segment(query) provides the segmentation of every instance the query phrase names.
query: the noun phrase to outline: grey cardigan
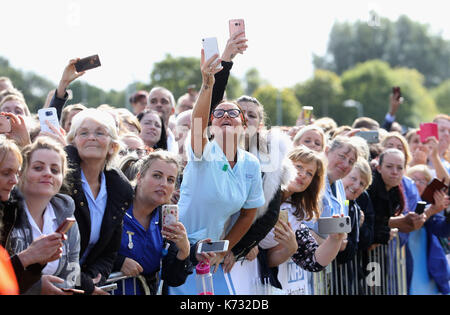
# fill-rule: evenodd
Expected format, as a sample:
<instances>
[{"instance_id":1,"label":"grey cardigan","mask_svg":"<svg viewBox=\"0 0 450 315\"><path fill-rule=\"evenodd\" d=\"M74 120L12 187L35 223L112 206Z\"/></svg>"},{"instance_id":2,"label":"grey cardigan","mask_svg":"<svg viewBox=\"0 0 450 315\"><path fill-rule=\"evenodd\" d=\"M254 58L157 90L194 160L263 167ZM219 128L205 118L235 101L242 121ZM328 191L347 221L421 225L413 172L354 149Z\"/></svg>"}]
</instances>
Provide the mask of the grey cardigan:
<instances>
[{"instance_id":1,"label":"grey cardigan","mask_svg":"<svg viewBox=\"0 0 450 315\"><path fill-rule=\"evenodd\" d=\"M72 288L79 284L80 270L79 261L80 241L80 237L77 223L75 223L66 234L68 239L63 242L63 252L56 271L53 275L63 279L64 283L58 284L59 287ZM6 248L11 255L17 254L26 249L33 242L32 229L25 212L23 201L19 208L18 217L6 244ZM56 194L50 201L55 213L58 225L59 225L68 217L73 217L75 208L74 200L69 196L64 194ZM40 294L41 290L41 281L38 281L25 293L30 294Z\"/></svg>"}]
</instances>

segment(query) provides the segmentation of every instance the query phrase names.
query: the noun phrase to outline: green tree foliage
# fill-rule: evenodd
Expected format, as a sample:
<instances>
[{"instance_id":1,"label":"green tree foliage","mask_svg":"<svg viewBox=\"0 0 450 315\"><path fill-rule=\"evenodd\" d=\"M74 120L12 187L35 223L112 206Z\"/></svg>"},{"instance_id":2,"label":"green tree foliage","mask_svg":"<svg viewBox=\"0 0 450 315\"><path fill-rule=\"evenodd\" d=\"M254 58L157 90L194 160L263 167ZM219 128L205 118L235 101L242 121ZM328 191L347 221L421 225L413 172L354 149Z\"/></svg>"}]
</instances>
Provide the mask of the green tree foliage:
<instances>
[{"instance_id":1,"label":"green tree foliage","mask_svg":"<svg viewBox=\"0 0 450 315\"><path fill-rule=\"evenodd\" d=\"M425 76L425 86L435 86L450 77L450 41L444 39L439 35L431 34L429 26L414 22L406 16L400 16L397 21L393 22L385 18L381 18L379 27L370 26L365 22L359 21L355 23L335 23L330 34L327 52L325 56L314 56L314 64L316 68L321 68L330 70L340 74L359 63L374 59L380 59L389 63L391 67L404 67L416 69Z\"/></svg>"},{"instance_id":2,"label":"green tree foliage","mask_svg":"<svg viewBox=\"0 0 450 315\"><path fill-rule=\"evenodd\" d=\"M303 83L296 84L294 87L294 91L297 98L302 105L314 107L313 113L315 117L333 117L337 122L344 121L345 113L342 106L343 89L340 78L333 72L319 69L315 71L313 78L310 79Z\"/></svg>"},{"instance_id":3,"label":"green tree foliage","mask_svg":"<svg viewBox=\"0 0 450 315\"><path fill-rule=\"evenodd\" d=\"M161 86L170 90L176 99L187 92L187 85L195 84L199 88L202 82L200 68L200 62L199 58L191 57L174 57L169 54L163 60L155 63L152 71L150 75L150 88L156 86Z\"/></svg>"},{"instance_id":4,"label":"green tree foliage","mask_svg":"<svg viewBox=\"0 0 450 315\"><path fill-rule=\"evenodd\" d=\"M256 68L251 68L246 72L245 77L246 84L245 93L247 95L252 95L260 86L269 84L268 83L268 82L262 79L259 72Z\"/></svg>"},{"instance_id":5,"label":"green tree foliage","mask_svg":"<svg viewBox=\"0 0 450 315\"><path fill-rule=\"evenodd\" d=\"M439 112L449 114L450 112L450 79L441 83L441 84L431 91L431 93L435 101L438 108Z\"/></svg>"},{"instance_id":6,"label":"green tree foliage","mask_svg":"<svg viewBox=\"0 0 450 315\"><path fill-rule=\"evenodd\" d=\"M187 87L192 84L196 85L197 89L200 88L202 81L200 69L200 62L199 58L191 57L174 57L169 54L163 60L155 63L152 71L150 77L151 80L149 85L137 84L142 89L149 90L155 86L162 86L170 90L174 94L175 100L187 92ZM233 76L230 75L226 92L228 98L233 99L241 95L243 91L239 80Z\"/></svg>"},{"instance_id":7,"label":"green tree foliage","mask_svg":"<svg viewBox=\"0 0 450 315\"><path fill-rule=\"evenodd\" d=\"M405 100L397 113L397 122L410 126L418 126L419 122L429 120L437 111L434 101L426 89L423 85L424 78L417 70L404 68L391 69L386 62L378 60L374 60L359 64L353 68L343 73L341 77L344 90L344 99L353 99L363 104L364 115L372 118L380 122L384 121L384 117L389 108L389 98L392 91L392 86L400 86L402 90L402 94ZM356 109L348 108L345 112L345 120L338 122L341 124L351 124L357 116Z\"/></svg>"},{"instance_id":8,"label":"green tree foliage","mask_svg":"<svg viewBox=\"0 0 450 315\"><path fill-rule=\"evenodd\" d=\"M298 116L301 110L301 105L292 89L287 88L280 90L270 85L265 85L258 88L252 95L263 105L267 118L266 125L270 126L281 125L295 125ZM281 111L281 117L278 116Z\"/></svg>"},{"instance_id":9,"label":"green tree foliage","mask_svg":"<svg viewBox=\"0 0 450 315\"><path fill-rule=\"evenodd\" d=\"M5 76L11 79L15 87L22 92L24 96L31 113L35 112L42 107L45 102L48 92L55 86L51 82L33 73L27 72L25 73L10 66L9 62L5 59L0 57L0 76Z\"/></svg>"}]
</instances>

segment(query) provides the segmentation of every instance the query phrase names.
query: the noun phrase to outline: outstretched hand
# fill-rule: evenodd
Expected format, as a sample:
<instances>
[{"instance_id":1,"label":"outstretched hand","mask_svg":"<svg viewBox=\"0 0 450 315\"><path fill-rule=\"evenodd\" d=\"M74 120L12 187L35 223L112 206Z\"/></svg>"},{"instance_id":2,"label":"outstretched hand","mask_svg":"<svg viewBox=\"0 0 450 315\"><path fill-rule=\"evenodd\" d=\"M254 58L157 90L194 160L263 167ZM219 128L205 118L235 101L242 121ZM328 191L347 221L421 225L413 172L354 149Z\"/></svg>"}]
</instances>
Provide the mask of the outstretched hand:
<instances>
[{"instance_id":1,"label":"outstretched hand","mask_svg":"<svg viewBox=\"0 0 450 315\"><path fill-rule=\"evenodd\" d=\"M72 82L79 77L85 74L85 71L81 72L77 72L75 66L75 65L80 59L81 58L77 58L75 59L71 59L68 64L65 68L58 87L56 97L63 99L67 88L70 84Z\"/></svg>"},{"instance_id":2,"label":"outstretched hand","mask_svg":"<svg viewBox=\"0 0 450 315\"><path fill-rule=\"evenodd\" d=\"M227 42L226 46L222 54L222 60L227 62L231 62L234 57L238 54L243 54L244 51L248 48L247 43L246 45L247 40L246 38L241 36L245 33L244 31L240 31L233 34Z\"/></svg>"},{"instance_id":3,"label":"outstretched hand","mask_svg":"<svg viewBox=\"0 0 450 315\"><path fill-rule=\"evenodd\" d=\"M203 48L201 51L201 70L203 82L203 85L207 88L211 88L214 84L214 75L222 70L223 68L222 66L218 67L221 63L221 59L215 59L218 58L218 54L213 55L210 59L206 60L205 59L205 54Z\"/></svg>"}]
</instances>

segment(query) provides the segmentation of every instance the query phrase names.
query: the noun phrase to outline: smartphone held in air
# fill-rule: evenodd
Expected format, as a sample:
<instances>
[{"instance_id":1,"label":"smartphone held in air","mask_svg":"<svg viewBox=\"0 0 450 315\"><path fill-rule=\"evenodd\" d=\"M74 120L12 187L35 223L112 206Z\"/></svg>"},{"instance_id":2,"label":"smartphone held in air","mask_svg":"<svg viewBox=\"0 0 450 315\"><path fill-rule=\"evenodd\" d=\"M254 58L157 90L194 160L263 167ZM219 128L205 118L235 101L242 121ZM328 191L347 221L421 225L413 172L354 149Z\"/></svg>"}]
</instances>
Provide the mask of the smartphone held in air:
<instances>
[{"instance_id":1,"label":"smartphone held in air","mask_svg":"<svg viewBox=\"0 0 450 315\"><path fill-rule=\"evenodd\" d=\"M420 137L420 141L423 143L427 143L426 142L429 137L435 137L437 141L438 139L439 141L438 131L438 127L436 123L422 123L420 124L420 128L417 132L417 135L418 133Z\"/></svg>"},{"instance_id":2,"label":"smartphone held in air","mask_svg":"<svg viewBox=\"0 0 450 315\"><path fill-rule=\"evenodd\" d=\"M232 19L230 20L229 21L229 29L230 37L239 32L243 32L241 36L240 34L239 37L245 37L245 27L244 20L242 19Z\"/></svg>"},{"instance_id":3,"label":"smartphone held in air","mask_svg":"<svg viewBox=\"0 0 450 315\"><path fill-rule=\"evenodd\" d=\"M227 240L219 240L221 241L207 242L200 242L198 245L197 253L200 254L202 253L215 252L215 253L224 252L228 250L229 241Z\"/></svg>"},{"instance_id":4,"label":"smartphone held in air","mask_svg":"<svg viewBox=\"0 0 450 315\"><path fill-rule=\"evenodd\" d=\"M303 113L303 118L305 123L309 125L310 123L311 125L311 120L313 111L313 107L311 106L304 106L302 107Z\"/></svg>"},{"instance_id":5,"label":"smartphone held in air","mask_svg":"<svg viewBox=\"0 0 450 315\"><path fill-rule=\"evenodd\" d=\"M401 90L399 86L395 86L392 88L392 92L397 101L399 101L402 97Z\"/></svg>"},{"instance_id":6,"label":"smartphone held in air","mask_svg":"<svg viewBox=\"0 0 450 315\"><path fill-rule=\"evenodd\" d=\"M218 55L218 56L214 62L219 58L220 54L219 52L217 38L215 37L210 37L206 38L203 38L202 41L205 57L205 61L209 60L210 58L216 54ZM217 64L217 69L221 67L220 63L218 66Z\"/></svg>"},{"instance_id":7,"label":"smartphone held in air","mask_svg":"<svg viewBox=\"0 0 450 315\"><path fill-rule=\"evenodd\" d=\"M76 64L75 62L75 68L77 72L81 72L99 67L101 66L100 60L98 55L94 55L79 60Z\"/></svg>"},{"instance_id":8,"label":"smartphone held in air","mask_svg":"<svg viewBox=\"0 0 450 315\"><path fill-rule=\"evenodd\" d=\"M46 122L47 121L52 124L55 128L59 130L60 127L59 122L57 115L56 108L52 107L48 108L43 108L38 110L38 115L40 123L41 131L52 133L54 132L49 128L49 127Z\"/></svg>"},{"instance_id":9,"label":"smartphone held in air","mask_svg":"<svg viewBox=\"0 0 450 315\"><path fill-rule=\"evenodd\" d=\"M320 234L331 234L346 233L350 233L351 231L351 221L349 216L346 216L342 217L329 217L319 218L318 221L318 230Z\"/></svg>"},{"instance_id":10,"label":"smartphone held in air","mask_svg":"<svg viewBox=\"0 0 450 315\"><path fill-rule=\"evenodd\" d=\"M422 201L418 201L415 209L415 213L419 215L421 215L424 211L426 204L426 202Z\"/></svg>"},{"instance_id":11,"label":"smartphone held in air","mask_svg":"<svg viewBox=\"0 0 450 315\"><path fill-rule=\"evenodd\" d=\"M68 231L76 221L76 219L72 217L70 218L66 218L56 230L55 232L57 233L66 234Z\"/></svg>"},{"instance_id":12,"label":"smartphone held in air","mask_svg":"<svg viewBox=\"0 0 450 315\"><path fill-rule=\"evenodd\" d=\"M10 120L8 116L0 115L0 134L9 133L11 130L11 125Z\"/></svg>"},{"instance_id":13,"label":"smartphone held in air","mask_svg":"<svg viewBox=\"0 0 450 315\"><path fill-rule=\"evenodd\" d=\"M162 206L162 226L165 227L169 226L178 222L178 205L174 204L167 204Z\"/></svg>"},{"instance_id":14,"label":"smartphone held in air","mask_svg":"<svg viewBox=\"0 0 450 315\"><path fill-rule=\"evenodd\" d=\"M358 136L366 140L368 144L375 143L379 143L379 132L375 130L370 130L368 131L360 131L355 134L355 136Z\"/></svg>"}]
</instances>

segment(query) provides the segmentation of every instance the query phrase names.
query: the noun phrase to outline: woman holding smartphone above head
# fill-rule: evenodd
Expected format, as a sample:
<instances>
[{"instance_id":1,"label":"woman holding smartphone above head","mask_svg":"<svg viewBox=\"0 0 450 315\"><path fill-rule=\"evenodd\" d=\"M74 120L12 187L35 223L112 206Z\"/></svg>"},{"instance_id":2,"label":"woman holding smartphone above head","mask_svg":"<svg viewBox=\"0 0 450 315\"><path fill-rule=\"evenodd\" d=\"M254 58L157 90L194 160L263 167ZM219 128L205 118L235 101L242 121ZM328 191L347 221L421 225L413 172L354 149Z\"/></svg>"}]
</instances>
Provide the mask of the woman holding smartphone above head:
<instances>
[{"instance_id":1,"label":"woman holding smartphone above head","mask_svg":"<svg viewBox=\"0 0 450 315\"><path fill-rule=\"evenodd\" d=\"M23 167L18 185L23 198L16 203L17 213L13 226L6 240L6 248L11 255L17 255L26 270L17 278L26 277L26 273L41 271L43 280L35 283L26 292L30 294L73 294L64 292L61 288L73 289L79 280L80 273L79 260L79 232L76 223L63 235L57 231L58 227L68 218L73 216L74 208L74 202L69 196L58 193L62 185L67 168L67 164L65 152L60 144L47 137L39 137L34 143L24 148L23 153ZM33 252L40 249L41 259L36 260L35 254L28 255L27 251ZM37 250L38 241L43 239L47 240ZM32 267L31 263L38 263Z\"/></svg>"},{"instance_id":2,"label":"woman holding smartphone above head","mask_svg":"<svg viewBox=\"0 0 450 315\"><path fill-rule=\"evenodd\" d=\"M254 156L239 148L238 143L241 139L245 126L245 119L238 104L225 101L216 106L210 116L211 99L214 82L214 74L222 69L216 69L220 62L215 55L206 61L202 49L201 64L201 69L203 81L202 87L192 113L192 123L188 163L185 167L179 203L180 215L180 220L186 227L191 243L195 243L201 240L209 238L215 241L221 239L229 239L229 250L233 248L250 227L256 214L256 209L264 204L264 197L262 189L260 166L258 161ZM230 231L223 236L224 227L229 217L238 212L239 216ZM223 261L227 253L223 252L216 255L210 263L215 267ZM209 140L204 130L211 124L210 132L214 140Z\"/></svg>"},{"instance_id":3,"label":"woman holding smartphone above head","mask_svg":"<svg viewBox=\"0 0 450 315\"><path fill-rule=\"evenodd\" d=\"M128 180L121 171L112 167L113 162L119 150L119 137L114 118L104 111L91 108L82 111L73 117L71 129L67 136L69 145L65 148L72 171L68 175L68 192L75 201L75 216L80 230L81 242L80 256L81 274L81 288L88 294L105 294L105 292L97 287L101 285L107 280L111 271L119 249L122 236L122 223L125 210L130 206L133 196L133 190Z\"/></svg>"}]
</instances>

